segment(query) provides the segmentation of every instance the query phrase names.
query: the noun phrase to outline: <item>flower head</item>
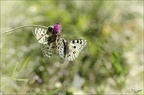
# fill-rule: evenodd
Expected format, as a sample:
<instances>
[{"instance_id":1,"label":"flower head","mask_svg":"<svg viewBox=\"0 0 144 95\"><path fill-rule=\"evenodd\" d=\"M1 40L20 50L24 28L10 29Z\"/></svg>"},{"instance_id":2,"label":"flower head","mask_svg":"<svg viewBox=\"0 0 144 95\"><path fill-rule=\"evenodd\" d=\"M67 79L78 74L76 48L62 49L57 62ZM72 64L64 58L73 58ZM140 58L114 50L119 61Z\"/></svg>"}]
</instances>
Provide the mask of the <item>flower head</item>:
<instances>
[{"instance_id":1,"label":"flower head","mask_svg":"<svg viewBox=\"0 0 144 95\"><path fill-rule=\"evenodd\" d=\"M40 85L41 84L43 83L42 79L38 79L37 81Z\"/></svg>"},{"instance_id":2,"label":"flower head","mask_svg":"<svg viewBox=\"0 0 144 95\"><path fill-rule=\"evenodd\" d=\"M60 34L61 32L61 25L58 23L57 22L54 26L53 30L52 31L53 33Z\"/></svg>"}]
</instances>

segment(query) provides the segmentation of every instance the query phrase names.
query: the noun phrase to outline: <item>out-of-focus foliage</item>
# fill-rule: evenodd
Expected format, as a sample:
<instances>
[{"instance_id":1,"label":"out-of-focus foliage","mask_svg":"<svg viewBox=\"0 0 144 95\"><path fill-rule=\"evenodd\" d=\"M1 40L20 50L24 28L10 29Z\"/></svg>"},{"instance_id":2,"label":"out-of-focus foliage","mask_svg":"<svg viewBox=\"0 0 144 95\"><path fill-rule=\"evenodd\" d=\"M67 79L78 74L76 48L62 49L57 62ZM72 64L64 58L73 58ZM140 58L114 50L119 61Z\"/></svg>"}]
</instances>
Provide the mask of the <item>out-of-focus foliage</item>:
<instances>
[{"instance_id":1,"label":"out-of-focus foliage","mask_svg":"<svg viewBox=\"0 0 144 95\"><path fill-rule=\"evenodd\" d=\"M82 38L86 39L88 43L87 47L81 52L79 57L75 61L71 62L66 66L63 64L59 64L59 59L54 56L48 60L44 58L40 49L40 46L34 37L32 33L32 28L25 28L14 31L12 33L5 35L1 35L2 39L1 60L1 70L2 74L1 79L1 90L3 94L8 94L12 93L23 94L33 93L42 94L64 94L71 95L80 93L85 94L124 93L133 93L132 89L138 90L142 89L142 75L143 71L141 67L142 67L142 58L143 54L142 43L142 28L143 12L142 1L111 1L107 0L91 1L79 1L75 0L67 1L47 1L43 0L29 1L22 1L2 1L1 4L1 32L4 32L13 28L25 25L41 25L45 26L54 25L57 21L61 24L63 31L61 36L68 40Z\"/></svg>"}]
</instances>

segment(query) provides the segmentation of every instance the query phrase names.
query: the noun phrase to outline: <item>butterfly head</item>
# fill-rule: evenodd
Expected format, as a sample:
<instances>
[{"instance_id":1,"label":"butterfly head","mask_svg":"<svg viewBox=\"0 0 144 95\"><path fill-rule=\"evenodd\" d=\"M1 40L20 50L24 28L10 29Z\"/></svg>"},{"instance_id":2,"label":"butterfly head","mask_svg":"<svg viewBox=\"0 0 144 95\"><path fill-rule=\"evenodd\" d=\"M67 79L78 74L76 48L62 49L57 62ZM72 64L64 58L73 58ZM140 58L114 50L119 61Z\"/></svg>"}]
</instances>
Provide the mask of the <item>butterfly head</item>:
<instances>
[{"instance_id":1,"label":"butterfly head","mask_svg":"<svg viewBox=\"0 0 144 95\"><path fill-rule=\"evenodd\" d=\"M57 34L60 35L61 31L61 25L58 23L56 23L53 28L52 31L53 34Z\"/></svg>"},{"instance_id":2,"label":"butterfly head","mask_svg":"<svg viewBox=\"0 0 144 95\"><path fill-rule=\"evenodd\" d=\"M55 26L50 25L48 28L47 32L52 32L54 27Z\"/></svg>"}]
</instances>

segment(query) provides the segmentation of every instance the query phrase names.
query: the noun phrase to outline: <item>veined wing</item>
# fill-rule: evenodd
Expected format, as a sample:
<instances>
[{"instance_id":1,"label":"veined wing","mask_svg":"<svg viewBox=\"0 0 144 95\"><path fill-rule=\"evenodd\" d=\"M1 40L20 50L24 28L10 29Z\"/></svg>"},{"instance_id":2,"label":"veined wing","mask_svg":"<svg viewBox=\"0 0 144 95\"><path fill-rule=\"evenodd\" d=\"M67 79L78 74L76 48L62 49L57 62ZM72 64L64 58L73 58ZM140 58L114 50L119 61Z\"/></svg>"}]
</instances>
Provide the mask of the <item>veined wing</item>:
<instances>
[{"instance_id":1,"label":"veined wing","mask_svg":"<svg viewBox=\"0 0 144 95\"><path fill-rule=\"evenodd\" d=\"M86 40L82 39L76 39L69 42L65 42L67 41L64 39L60 39L60 43L58 44L60 44L58 48L59 54L60 57L63 58L64 58L69 61L73 61L78 57L81 50L86 46L87 42Z\"/></svg>"},{"instance_id":2,"label":"veined wing","mask_svg":"<svg viewBox=\"0 0 144 95\"><path fill-rule=\"evenodd\" d=\"M47 33L47 30L46 30L42 28L35 28L33 32L34 35L38 42L42 44L47 44L49 42L47 40L49 36Z\"/></svg>"}]
</instances>

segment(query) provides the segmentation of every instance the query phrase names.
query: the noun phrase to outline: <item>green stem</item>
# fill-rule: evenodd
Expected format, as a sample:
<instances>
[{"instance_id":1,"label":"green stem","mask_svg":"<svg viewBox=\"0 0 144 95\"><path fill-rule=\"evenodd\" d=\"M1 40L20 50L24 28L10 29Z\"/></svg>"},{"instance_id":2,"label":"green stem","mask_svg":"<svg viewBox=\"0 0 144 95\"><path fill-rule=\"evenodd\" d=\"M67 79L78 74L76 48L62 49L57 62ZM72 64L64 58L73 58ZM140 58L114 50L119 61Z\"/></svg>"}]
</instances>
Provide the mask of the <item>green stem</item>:
<instances>
[{"instance_id":1,"label":"green stem","mask_svg":"<svg viewBox=\"0 0 144 95\"><path fill-rule=\"evenodd\" d=\"M31 27L35 27L46 28L47 30L48 27L40 25L23 25L25 26L21 26L8 31L1 33L0 35L3 34L11 33L11 32L22 28Z\"/></svg>"}]
</instances>

